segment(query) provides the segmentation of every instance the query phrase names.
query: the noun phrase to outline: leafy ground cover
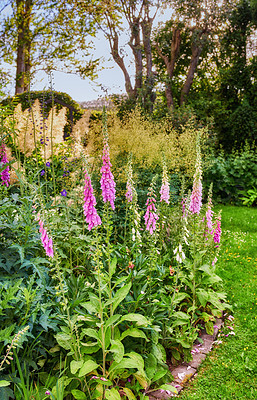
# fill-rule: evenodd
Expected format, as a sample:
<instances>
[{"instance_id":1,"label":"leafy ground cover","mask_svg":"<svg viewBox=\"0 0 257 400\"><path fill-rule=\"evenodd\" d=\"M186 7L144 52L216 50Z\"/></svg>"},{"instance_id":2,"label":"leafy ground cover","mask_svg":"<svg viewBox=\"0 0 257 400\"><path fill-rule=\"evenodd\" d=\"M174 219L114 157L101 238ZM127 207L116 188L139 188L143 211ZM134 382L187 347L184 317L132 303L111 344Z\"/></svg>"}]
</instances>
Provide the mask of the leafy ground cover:
<instances>
[{"instance_id":1,"label":"leafy ground cover","mask_svg":"<svg viewBox=\"0 0 257 400\"><path fill-rule=\"evenodd\" d=\"M222 206L223 245L220 253L218 273L222 277L229 301L233 304L234 326L235 335L226 336L221 332L220 340L222 340L222 344L217 345L202 365L197 377L189 385L180 396L181 400L201 399L208 400L218 399L227 400L244 399L257 400L257 382L256 378L257 368L256 346L257 342L257 231L256 208Z\"/></svg>"}]
</instances>

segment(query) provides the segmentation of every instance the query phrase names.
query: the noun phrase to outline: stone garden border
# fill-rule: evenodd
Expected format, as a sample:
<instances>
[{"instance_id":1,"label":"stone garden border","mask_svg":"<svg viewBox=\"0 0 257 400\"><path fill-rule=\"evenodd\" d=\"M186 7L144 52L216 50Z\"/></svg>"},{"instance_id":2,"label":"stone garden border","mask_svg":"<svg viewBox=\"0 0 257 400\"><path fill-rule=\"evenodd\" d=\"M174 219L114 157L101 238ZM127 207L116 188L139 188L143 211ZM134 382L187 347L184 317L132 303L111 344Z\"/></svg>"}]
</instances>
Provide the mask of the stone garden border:
<instances>
[{"instance_id":1,"label":"stone garden border","mask_svg":"<svg viewBox=\"0 0 257 400\"><path fill-rule=\"evenodd\" d=\"M175 387L176 387L178 394L173 393L165 390L157 390L149 395L149 400L164 400L168 399L172 397L178 397L180 392L183 390L184 386L196 373L200 365L212 348L213 344L217 338L218 332L221 328L223 324L223 320L220 318L216 320L213 335L209 335L205 333L200 336L203 342L202 344L194 344L192 351L193 359L188 363L185 362L180 365L170 369L174 379L170 384Z\"/></svg>"}]
</instances>

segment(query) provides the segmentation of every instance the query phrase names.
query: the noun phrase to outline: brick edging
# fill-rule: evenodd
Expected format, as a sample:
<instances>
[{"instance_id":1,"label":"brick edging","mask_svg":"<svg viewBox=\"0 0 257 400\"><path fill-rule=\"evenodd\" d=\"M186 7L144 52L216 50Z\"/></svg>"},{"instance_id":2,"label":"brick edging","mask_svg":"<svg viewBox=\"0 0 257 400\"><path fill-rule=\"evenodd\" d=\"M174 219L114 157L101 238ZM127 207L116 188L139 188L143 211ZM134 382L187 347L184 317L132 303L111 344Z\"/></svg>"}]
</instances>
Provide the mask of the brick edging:
<instances>
[{"instance_id":1,"label":"brick edging","mask_svg":"<svg viewBox=\"0 0 257 400\"><path fill-rule=\"evenodd\" d=\"M172 397L177 397L183 388L186 383L195 375L200 365L205 358L207 354L211 351L213 344L217 338L218 332L221 328L223 324L223 320L220 318L216 320L214 328L214 335L209 335L205 333L201 336L202 341L203 339L203 344L195 344L192 349L193 358L189 363L184 362L180 365L176 367L170 369L174 379L170 384L177 389L178 394L175 394L169 391L165 390L157 390L149 395L149 400L164 400L168 399Z\"/></svg>"}]
</instances>

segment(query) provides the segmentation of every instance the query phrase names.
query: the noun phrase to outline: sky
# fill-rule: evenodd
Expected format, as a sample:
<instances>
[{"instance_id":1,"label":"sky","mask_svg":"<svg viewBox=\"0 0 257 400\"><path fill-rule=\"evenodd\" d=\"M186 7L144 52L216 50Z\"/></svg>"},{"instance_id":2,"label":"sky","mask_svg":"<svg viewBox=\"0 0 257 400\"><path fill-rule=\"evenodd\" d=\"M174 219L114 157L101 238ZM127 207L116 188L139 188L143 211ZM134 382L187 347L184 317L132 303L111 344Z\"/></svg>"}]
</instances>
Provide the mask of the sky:
<instances>
[{"instance_id":1,"label":"sky","mask_svg":"<svg viewBox=\"0 0 257 400\"><path fill-rule=\"evenodd\" d=\"M80 102L94 100L106 94L120 94L125 92L125 88L123 74L121 70L111 58L109 44L102 34L99 34L97 39L95 39L95 43L96 49L93 54L97 57L103 57L105 62L101 63L103 69L99 71L97 80L93 82L88 78L83 79L74 74L68 74L61 72L53 72L53 88L54 90L68 93L75 101ZM36 74L36 80L32 87L32 90L40 90L49 88L49 78L45 72L41 71ZM129 68L132 75L133 73L133 68ZM128 65L130 61L127 59Z\"/></svg>"},{"instance_id":2,"label":"sky","mask_svg":"<svg viewBox=\"0 0 257 400\"><path fill-rule=\"evenodd\" d=\"M102 32L99 32L94 40L95 45L95 49L93 52L93 58L103 57L101 64L102 69L98 73L98 78L93 82L88 78L82 79L77 75L54 71L53 74L52 88L57 91L64 92L70 95L75 101L80 102L95 100L106 95L115 94L120 94L125 93L125 83L123 73L116 63L114 62L110 53L110 49L109 44ZM37 72L34 80L31 86L31 90L46 90L50 88L49 77L43 70ZM131 52L125 57L125 64L132 78L132 84L134 71L132 59L132 52L127 45L125 49ZM159 22L167 20L171 17L172 9L166 10L164 14L158 13L154 21L154 27L156 27ZM124 33L122 33L119 39L122 46L127 44L129 37ZM9 87L9 95L14 95L14 85ZM4 11L7 15L12 13L10 7L7 7ZM15 68L13 68L13 72L15 73Z\"/></svg>"},{"instance_id":3,"label":"sky","mask_svg":"<svg viewBox=\"0 0 257 400\"><path fill-rule=\"evenodd\" d=\"M93 82L87 78L83 79L76 75L59 72L53 72L53 88L54 90L68 93L75 101L79 102L95 100L106 95L115 94L120 94L125 93L125 83L123 74L121 70L111 57L109 44L103 33L99 32L96 39L94 40L96 49L93 54L97 57L103 57L104 61L101 65L105 67L98 73L98 79ZM42 71L36 74L36 81L31 90L41 90L49 88L49 79L45 73ZM161 21L168 20L171 16L173 10L166 10L164 14L157 14L155 21L154 28ZM131 53L124 59L128 70L132 77L134 72L133 66L131 65L132 53ZM128 36L123 33L119 39L122 46L128 42Z\"/></svg>"}]
</instances>

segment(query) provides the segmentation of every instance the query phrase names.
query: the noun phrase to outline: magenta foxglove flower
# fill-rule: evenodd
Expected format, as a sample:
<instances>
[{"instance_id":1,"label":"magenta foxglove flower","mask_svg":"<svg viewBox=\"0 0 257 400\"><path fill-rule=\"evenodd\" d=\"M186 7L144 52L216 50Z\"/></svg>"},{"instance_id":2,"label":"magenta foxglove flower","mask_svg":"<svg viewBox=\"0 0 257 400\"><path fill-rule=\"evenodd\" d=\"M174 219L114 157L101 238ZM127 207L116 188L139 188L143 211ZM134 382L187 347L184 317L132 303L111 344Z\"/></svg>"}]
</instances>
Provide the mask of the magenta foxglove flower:
<instances>
[{"instance_id":1,"label":"magenta foxglove flower","mask_svg":"<svg viewBox=\"0 0 257 400\"><path fill-rule=\"evenodd\" d=\"M156 203L155 195L154 191L153 184L152 184L148 193L148 198L146 203L147 207L147 208L146 212L144 216L146 228L146 229L150 232L151 236L156 229L156 223L159 218L159 217L156 212L155 201Z\"/></svg>"},{"instance_id":2,"label":"magenta foxglove flower","mask_svg":"<svg viewBox=\"0 0 257 400\"><path fill-rule=\"evenodd\" d=\"M93 188L91 182L91 180L86 170L85 172L85 176L84 197L84 203L83 207L84 211L84 214L86 218L86 222L88 223L88 228L89 232L93 227L100 225L101 225L101 219L97 213L95 206L96 205L96 201L95 197L93 193Z\"/></svg>"},{"instance_id":3,"label":"magenta foxglove flower","mask_svg":"<svg viewBox=\"0 0 257 400\"><path fill-rule=\"evenodd\" d=\"M193 189L191 195L189 209L190 210L192 214L199 214L202 204L202 186L201 177L202 179L201 160L200 149L198 149L197 153L196 166L195 175L194 173Z\"/></svg>"},{"instance_id":4,"label":"magenta foxglove flower","mask_svg":"<svg viewBox=\"0 0 257 400\"><path fill-rule=\"evenodd\" d=\"M170 195L169 190L169 186L167 174L167 168L165 163L163 166L163 168L162 185L160 191L161 196L160 201L160 202L165 201L168 205L169 203L169 199Z\"/></svg>"},{"instance_id":5,"label":"magenta foxglove flower","mask_svg":"<svg viewBox=\"0 0 257 400\"><path fill-rule=\"evenodd\" d=\"M209 233L212 233L212 226L213 228L212 218L213 212L210 204L208 204L208 207L206 213L206 218L207 226L209 230Z\"/></svg>"},{"instance_id":6,"label":"magenta foxglove flower","mask_svg":"<svg viewBox=\"0 0 257 400\"><path fill-rule=\"evenodd\" d=\"M39 231L41 234L41 241L46 252L46 255L52 258L54 257L53 245L52 238L49 238L47 232L48 231L44 228L44 224L40 217L39 213L38 212L36 219L37 221L38 219L39 227L40 225Z\"/></svg>"},{"instance_id":7,"label":"magenta foxglove flower","mask_svg":"<svg viewBox=\"0 0 257 400\"><path fill-rule=\"evenodd\" d=\"M217 224L214 234L213 238L214 242L218 244L220 243L221 233L222 232L221 229L221 217L219 216L217 220Z\"/></svg>"},{"instance_id":8,"label":"magenta foxglove flower","mask_svg":"<svg viewBox=\"0 0 257 400\"><path fill-rule=\"evenodd\" d=\"M102 176L101 177L100 184L101 182L102 195L104 203L106 203L109 201L111 206L114 211L115 207L114 205L115 195L115 188L116 184L115 184L113 175L111 172L111 165L110 161L109 148L107 138L104 138L104 146L102 159L103 161L103 165L101 169Z\"/></svg>"},{"instance_id":9,"label":"magenta foxglove flower","mask_svg":"<svg viewBox=\"0 0 257 400\"><path fill-rule=\"evenodd\" d=\"M2 185L6 185L6 187L8 187L10 183L10 179L9 166L7 166L2 172L1 170L1 175ZM0 162L3 167L8 161L6 151L6 147L3 141L0 147Z\"/></svg>"}]
</instances>

